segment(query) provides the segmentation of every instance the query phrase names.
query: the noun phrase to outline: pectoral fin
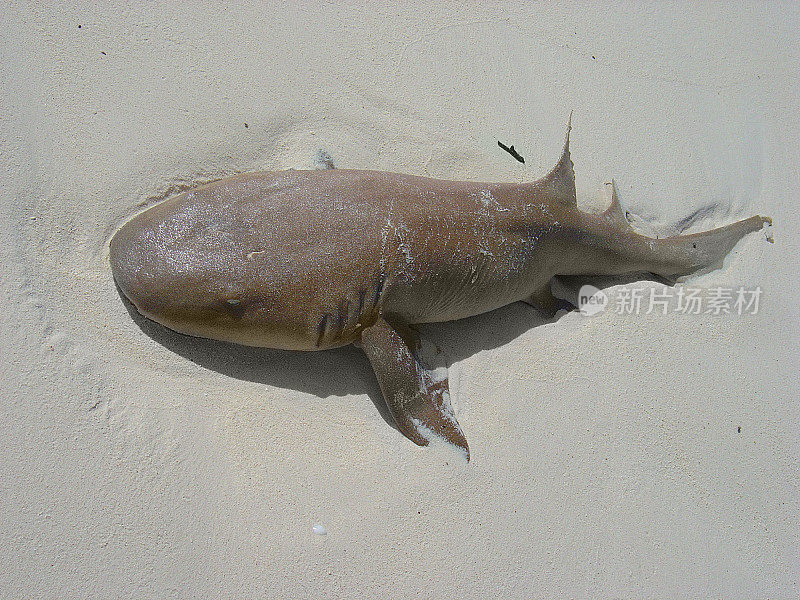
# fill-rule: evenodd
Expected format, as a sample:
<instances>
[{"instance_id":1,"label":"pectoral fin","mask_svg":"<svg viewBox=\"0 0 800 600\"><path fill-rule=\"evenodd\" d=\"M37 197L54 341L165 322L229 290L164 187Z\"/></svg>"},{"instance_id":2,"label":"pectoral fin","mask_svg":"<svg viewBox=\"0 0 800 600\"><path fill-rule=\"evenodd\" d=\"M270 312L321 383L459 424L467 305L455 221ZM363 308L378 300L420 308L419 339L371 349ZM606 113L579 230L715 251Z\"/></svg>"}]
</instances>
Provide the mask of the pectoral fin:
<instances>
[{"instance_id":1,"label":"pectoral fin","mask_svg":"<svg viewBox=\"0 0 800 600\"><path fill-rule=\"evenodd\" d=\"M449 399L449 390L447 378L437 380L432 371L425 368L420 361L418 355L419 342L416 333L400 324L394 326L380 317L374 325L362 331L361 344L371 363L387 405L400 431L417 445L425 446L438 437L462 449L469 461L469 448L463 433L453 414Z\"/></svg>"}]
</instances>

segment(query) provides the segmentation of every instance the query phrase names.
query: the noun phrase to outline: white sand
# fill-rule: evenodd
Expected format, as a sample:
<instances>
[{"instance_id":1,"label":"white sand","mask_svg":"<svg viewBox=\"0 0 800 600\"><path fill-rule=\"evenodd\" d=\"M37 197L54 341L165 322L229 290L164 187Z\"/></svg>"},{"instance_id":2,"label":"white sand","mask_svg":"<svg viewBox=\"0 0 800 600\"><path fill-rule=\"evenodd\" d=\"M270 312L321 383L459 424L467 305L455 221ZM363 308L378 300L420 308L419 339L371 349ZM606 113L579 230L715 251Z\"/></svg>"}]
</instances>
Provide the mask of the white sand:
<instances>
[{"instance_id":1,"label":"white sand","mask_svg":"<svg viewBox=\"0 0 800 600\"><path fill-rule=\"evenodd\" d=\"M0 598L292 597L401 598L657 597L794 598L800 596L798 346L800 160L799 5L700 8L693 5L559 8L507 2L491 8L440 8L430 1L394 8L277 5L242 8L187 8L176 2L162 7L8 5L0 7L0 262L2 269L0 452ZM774 246L755 233L738 246L723 269L697 280L697 286L762 286L762 310L745 316L603 315L588 319L575 312L544 326L529 307L518 305L462 322L423 328L450 358L452 397L474 457L468 466L442 450L417 448L387 424L376 406L381 394L365 358L356 349L310 354L251 351L143 331L127 313L114 287L107 260L107 241L120 222L173 189L233 172L310 166L321 148L341 167L392 170L452 179L521 181L537 178L557 160L569 109L574 109L573 150L581 206L598 206L602 182L615 176L623 203L659 233L675 231L683 218L700 211L695 231L759 213L775 217ZM497 147L498 138L528 159L520 166Z\"/></svg>"}]
</instances>

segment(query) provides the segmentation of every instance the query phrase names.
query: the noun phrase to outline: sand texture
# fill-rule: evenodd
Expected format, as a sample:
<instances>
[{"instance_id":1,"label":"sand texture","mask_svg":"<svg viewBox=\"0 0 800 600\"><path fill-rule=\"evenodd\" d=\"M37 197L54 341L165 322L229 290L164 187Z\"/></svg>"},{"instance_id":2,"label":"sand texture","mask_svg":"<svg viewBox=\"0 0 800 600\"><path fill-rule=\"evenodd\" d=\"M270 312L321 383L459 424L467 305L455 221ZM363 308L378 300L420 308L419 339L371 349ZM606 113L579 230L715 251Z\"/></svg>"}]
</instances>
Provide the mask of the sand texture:
<instances>
[{"instance_id":1,"label":"sand texture","mask_svg":"<svg viewBox=\"0 0 800 600\"><path fill-rule=\"evenodd\" d=\"M603 3L561 8L530 3L360 5L300 4L73 3L5 2L0 11L0 598L678 598L800 597L800 412L798 408L800 139L800 10L797 5L614 5ZM108 261L108 239L130 216L186 187L238 172L336 165L478 181L528 181L542 176L558 159L570 109L579 207L601 208L603 182L615 178L621 199L639 230L660 235L700 231L760 213L775 218L771 245L763 232L746 237L718 270L685 283L700 288L762 289L756 314L619 314L610 309L590 319L574 311L550 322L522 303L470 319L420 328L449 364L453 404L472 450L469 464L442 448L418 448L391 426L369 363L355 347L315 354L244 348L181 336L131 314L116 291ZM497 146L498 139L525 157L524 166ZM643 282L636 289L664 288L657 282Z\"/></svg>"}]
</instances>

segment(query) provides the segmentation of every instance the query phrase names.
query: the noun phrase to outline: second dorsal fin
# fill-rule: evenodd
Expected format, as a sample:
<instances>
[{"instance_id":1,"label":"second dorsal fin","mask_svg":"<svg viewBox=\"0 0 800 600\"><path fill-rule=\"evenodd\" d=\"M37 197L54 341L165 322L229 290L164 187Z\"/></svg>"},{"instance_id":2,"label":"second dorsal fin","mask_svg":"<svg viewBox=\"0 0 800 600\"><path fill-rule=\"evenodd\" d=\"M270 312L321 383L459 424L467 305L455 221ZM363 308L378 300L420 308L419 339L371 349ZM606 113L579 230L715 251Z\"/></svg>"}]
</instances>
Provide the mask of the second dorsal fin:
<instances>
[{"instance_id":1,"label":"second dorsal fin","mask_svg":"<svg viewBox=\"0 0 800 600\"><path fill-rule=\"evenodd\" d=\"M573 163L570 157L569 144L571 125L572 111L568 122L566 138L561 157L559 161L547 175L537 183L548 192L555 199L567 206L573 207L577 207L577 201L575 185L575 177L573 167Z\"/></svg>"},{"instance_id":2,"label":"second dorsal fin","mask_svg":"<svg viewBox=\"0 0 800 600\"><path fill-rule=\"evenodd\" d=\"M631 227L626 212L621 205L618 198L614 181L612 178L611 182L606 182L606 193L610 193L610 202L609 206L602 214L605 219L613 225L621 229L630 229Z\"/></svg>"}]
</instances>

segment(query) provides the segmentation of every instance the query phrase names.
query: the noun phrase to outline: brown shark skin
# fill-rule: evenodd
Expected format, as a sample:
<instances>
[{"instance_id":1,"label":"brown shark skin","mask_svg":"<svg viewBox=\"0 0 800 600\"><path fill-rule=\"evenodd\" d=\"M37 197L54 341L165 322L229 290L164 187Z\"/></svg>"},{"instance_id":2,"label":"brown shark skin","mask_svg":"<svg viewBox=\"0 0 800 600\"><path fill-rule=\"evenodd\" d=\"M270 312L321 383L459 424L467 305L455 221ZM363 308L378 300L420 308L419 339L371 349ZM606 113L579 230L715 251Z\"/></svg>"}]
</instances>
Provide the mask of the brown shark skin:
<instances>
[{"instance_id":1,"label":"brown shark skin","mask_svg":"<svg viewBox=\"0 0 800 600\"><path fill-rule=\"evenodd\" d=\"M525 184L458 182L385 172L356 170L291 171L250 173L219 180L179 194L134 217L117 232L110 244L110 263L119 288L144 316L182 333L241 344L292 350L322 350L368 340L378 348L365 347L396 420L403 406L427 407L419 418L425 426L469 452L447 402L421 385L416 404L407 404L409 388L419 385L420 372L406 366L391 374L385 353L408 345L414 362L416 340L405 325L461 319L525 299L551 313L555 302L549 290L550 279L559 275L612 275L648 271L672 280L718 263L745 234L760 230L770 218L756 216L704 233L661 239L640 236L629 227L612 187L611 207L603 214L590 214L577 209L568 138L560 161L547 177ZM427 419L432 408L452 419L453 427ZM426 444L412 424L400 429L417 444Z\"/></svg>"}]
</instances>

